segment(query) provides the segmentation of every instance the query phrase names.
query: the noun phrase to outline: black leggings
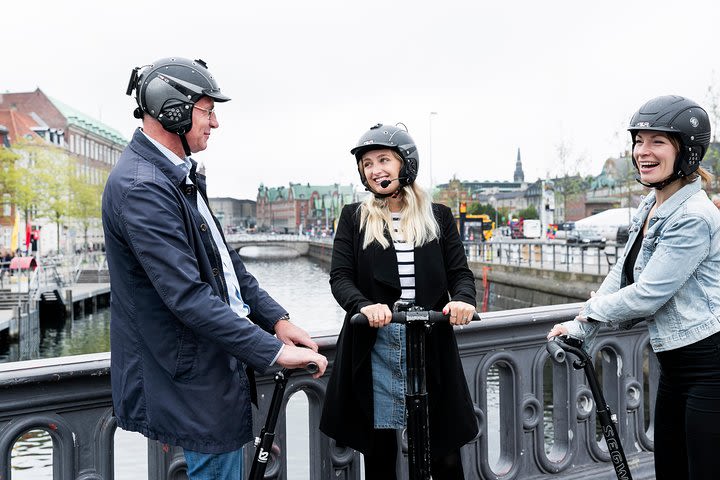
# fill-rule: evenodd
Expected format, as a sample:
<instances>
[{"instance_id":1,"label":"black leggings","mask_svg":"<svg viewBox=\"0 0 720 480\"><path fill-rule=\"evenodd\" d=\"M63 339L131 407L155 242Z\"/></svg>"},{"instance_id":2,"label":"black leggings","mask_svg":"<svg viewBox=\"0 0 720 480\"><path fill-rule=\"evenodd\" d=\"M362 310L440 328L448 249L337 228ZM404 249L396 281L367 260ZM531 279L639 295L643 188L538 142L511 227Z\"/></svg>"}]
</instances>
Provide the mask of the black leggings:
<instances>
[{"instance_id":1,"label":"black leggings","mask_svg":"<svg viewBox=\"0 0 720 480\"><path fill-rule=\"evenodd\" d=\"M365 479L370 480L397 480L396 473L396 466L398 446L396 431L389 429L375 429L372 444L372 451L364 453ZM465 480L459 449L439 458L431 457L431 471L433 480Z\"/></svg>"},{"instance_id":2,"label":"black leggings","mask_svg":"<svg viewBox=\"0 0 720 480\"><path fill-rule=\"evenodd\" d=\"M679 349L658 353L657 357L660 364L660 374L654 420L655 431L654 438L656 479L689 480L717 479L720 471L720 332L710 337Z\"/></svg>"}]
</instances>

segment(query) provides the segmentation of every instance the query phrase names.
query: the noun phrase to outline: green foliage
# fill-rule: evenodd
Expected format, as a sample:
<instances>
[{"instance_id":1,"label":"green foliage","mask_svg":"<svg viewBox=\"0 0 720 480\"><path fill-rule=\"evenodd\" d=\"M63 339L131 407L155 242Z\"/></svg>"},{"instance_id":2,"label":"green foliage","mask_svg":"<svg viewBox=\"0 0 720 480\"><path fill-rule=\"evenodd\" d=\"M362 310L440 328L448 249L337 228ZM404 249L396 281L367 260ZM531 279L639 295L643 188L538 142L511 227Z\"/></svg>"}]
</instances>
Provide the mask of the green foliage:
<instances>
[{"instance_id":1,"label":"green foliage","mask_svg":"<svg viewBox=\"0 0 720 480\"><path fill-rule=\"evenodd\" d=\"M486 214L492 219L494 219L497 213L498 213L492 205L488 204L482 204L475 202L468 205L468 214L476 215L481 214Z\"/></svg>"},{"instance_id":2,"label":"green foliage","mask_svg":"<svg viewBox=\"0 0 720 480\"><path fill-rule=\"evenodd\" d=\"M0 148L0 195L5 194L13 194L15 190L16 180L18 173L16 166L16 162L22 157L7 148Z\"/></svg>"},{"instance_id":3,"label":"green foliage","mask_svg":"<svg viewBox=\"0 0 720 480\"><path fill-rule=\"evenodd\" d=\"M101 216L101 200L104 187L106 181L106 177L102 177L100 184L93 184L82 178L77 176L73 176L70 180L71 202L70 215L79 221L83 227L86 246L88 243L88 230L93 223L99 223Z\"/></svg>"},{"instance_id":4,"label":"green foliage","mask_svg":"<svg viewBox=\"0 0 720 480\"><path fill-rule=\"evenodd\" d=\"M80 175L75 158L67 154L63 149L48 144L19 143L13 146L13 151L6 149L0 149L0 194L9 194L17 209L24 214L25 222L29 222L31 214L35 217L47 217L55 223L57 230L57 250L60 251L60 229L63 222L72 217L82 224L87 244L88 229L94 223L99 223L101 215L101 196L106 178L101 178L99 184L91 183L89 179Z\"/></svg>"},{"instance_id":5,"label":"green foliage","mask_svg":"<svg viewBox=\"0 0 720 480\"><path fill-rule=\"evenodd\" d=\"M525 219L539 219L539 215L535 206L531 205L530 206L522 210L521 210L517 213L517 217Z\"/></svg>"}]
</instances>

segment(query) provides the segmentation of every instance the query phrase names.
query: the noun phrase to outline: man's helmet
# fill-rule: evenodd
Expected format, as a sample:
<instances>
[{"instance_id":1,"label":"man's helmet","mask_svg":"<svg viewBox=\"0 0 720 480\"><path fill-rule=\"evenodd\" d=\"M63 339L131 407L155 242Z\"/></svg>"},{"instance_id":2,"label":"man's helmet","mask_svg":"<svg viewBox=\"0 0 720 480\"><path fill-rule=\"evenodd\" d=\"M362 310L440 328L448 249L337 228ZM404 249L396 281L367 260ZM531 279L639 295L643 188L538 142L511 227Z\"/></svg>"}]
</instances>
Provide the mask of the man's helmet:
<instances>
[{"instance_id":1,"label":"man's helmet","mask_svg":"<svg viewBox=\"0 0 720 480\"><path fill-rule=\"evenodd\" d=\"M135 118L142 118L143 114L148 114L159 121L165 130L181 136L192 129L192 110L196 102L205 95L218 102L225 102L231 99L222 94L215 80L208 70L205 62L201 60L191 60L175 57L159 59L151 65L135 68L132 72L127 91L128 96L135 90L138 107L135 111Z\"/></svg>"},{"instance_id":2,"label":"man's helmet","mask_svg":"<svg viewBox=\"0 0 720 480\"><path fill-rule=\"evenodd\" d=\"M680 96L668 95L652 99L643 105L632 117L628 128L634 145L638 131L646 130L666 132L674 135L680 140L680 150L676 159L673 175L665 181L661 182L660 188L675 179L688 176L697 170L709 146L711 135L710 121L707 112L694 101ZM633 156L633 163L637 169L637 165ZM654 184L648 186L659 187Z\"/></svg>"},{"instance_id":3,"label":"man's helmet","mask_svg":"<svg viewBox=\"0 0 720 480\"><path fill-rule=\"evenodd\" d=\"M388 148L397 152L401 157L403 161L398 180L400 187L412 184L417 177L419 165L419 158L415 142L405 129L400 128L396 126L385 125L378 123L361 136L356 147L349 152L356 157L356 161L359 162L364 154L371 150L383 149ZM368 188L368 183L361 171L360 173L361 181Z\"/></svg>"}]
</instances>

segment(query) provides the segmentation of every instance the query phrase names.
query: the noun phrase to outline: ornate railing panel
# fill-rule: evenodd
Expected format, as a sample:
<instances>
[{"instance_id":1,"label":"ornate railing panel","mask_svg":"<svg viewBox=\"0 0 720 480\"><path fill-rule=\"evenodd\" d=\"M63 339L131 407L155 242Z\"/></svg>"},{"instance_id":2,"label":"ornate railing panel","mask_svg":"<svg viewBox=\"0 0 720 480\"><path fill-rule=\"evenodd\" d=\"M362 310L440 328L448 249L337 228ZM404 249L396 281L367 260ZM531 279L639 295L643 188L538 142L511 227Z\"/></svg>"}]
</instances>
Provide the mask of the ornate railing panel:
<instances>
[{"instance_id":1,"label":"ornate railing panel","mask_svg":"<svg viewBox=\"0 0 720 480\"><path fill-rule=\"evenodd\" d=\"M569 364L553 365L544 349L545 335L553 324L574 317L580 304L486 313L483 320L456 331L466 377L475 405L481 435L462 449L467 478L488 479L581 478L615 478L604 442L598 434L594 411L594 402L581 371L575 371ZM48 433L53 443L54 479L101 480L113 479L114 435L116 424L112 416L108 353L0 364L0 480L9 480L12 446L21 434L38 428ZM625 450L635 479L653 478L651 412L658 370L649 349L646 329L640 327L629 331L601 333L593 353L606 398L617 418ZM285 415L277 423L276 450L266 478L286 479L296 465L288 465L288 444L305 443L308 458L300 459L310 479L361 479L360 454L340 447L317 430L328 373L317 381L304 374L295 374L287 385L288 399L303 391L306 407L301 416L287 408L293 425L307 420L307 439L289 438ZM186 478L181 450L149 441L147 467L149 480ZM274 386L271 374L258 377L259 411L255 412L255 430L262 426ZM334 359L336 336L316 337L323 353ZM246 462L252 460L253 448L246 449Z\"/></svg>"}]
</instances>

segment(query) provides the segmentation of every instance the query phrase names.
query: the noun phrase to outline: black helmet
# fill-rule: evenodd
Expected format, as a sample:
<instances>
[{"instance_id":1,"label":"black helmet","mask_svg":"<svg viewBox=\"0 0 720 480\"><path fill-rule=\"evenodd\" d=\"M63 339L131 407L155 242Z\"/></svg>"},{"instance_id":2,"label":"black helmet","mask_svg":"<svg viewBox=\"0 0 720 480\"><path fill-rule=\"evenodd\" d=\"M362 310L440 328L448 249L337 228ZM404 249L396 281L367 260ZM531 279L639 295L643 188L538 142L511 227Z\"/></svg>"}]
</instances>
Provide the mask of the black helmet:
<instances>
[{"instance_id":1,"label":"black helmet","mask_svg":"<svg viewBox=\"0 0 720 480\"><path fill-rule=\"evenodd\" d=\"M679 178L688 176L697 170L709 146L711 135L710 121L707 112L694 101L680 96L668 95L652 99L643 105L632 117L628 128L634 146L638 131L644 130L659 131L674 134L680 143L680 150L676 159L673 175L664 181L649 186L660 188ZM637 166L633 155L633 165Z\"/></svg>"},{"instance_id":2,"label":"black helmet","mask_svg":"<svg viewBox=\"0 0 720 480\"><path fill-rule=\"evenodd\" d=\"M159 59L151 65L135 68L132 72L127 91L130 96L135 89L138 108L135 112L135 117L140 119L145 112L159 121L165 130L181 136L192 129L192 109L196 102L205 95L218 102L225 102L231 99L221 93L216 81L207 69L206 63L202 60L191 60L175 57Z\"/></svg>"},{"instance_id":3,"label":"black helmet","mask_svg":"<svg viewBox=\"0 0 720 480\"><path fill-rule=\"evenodd\" d=\"M378 123L370 128L359 140L357 146L351 149L350 153L356 157L356 161L359 162L367 151L388 148L394 150L400 155L403 161L398 180L400 187L412 184L417 177L419 164L419 158L415 142L405 129L394 126ZM368 188L367 180L360 171L361 182Z\"/></svg>"}]
</instances>

